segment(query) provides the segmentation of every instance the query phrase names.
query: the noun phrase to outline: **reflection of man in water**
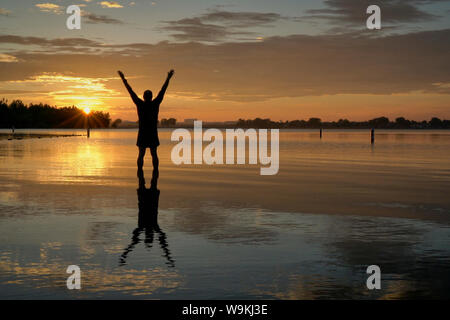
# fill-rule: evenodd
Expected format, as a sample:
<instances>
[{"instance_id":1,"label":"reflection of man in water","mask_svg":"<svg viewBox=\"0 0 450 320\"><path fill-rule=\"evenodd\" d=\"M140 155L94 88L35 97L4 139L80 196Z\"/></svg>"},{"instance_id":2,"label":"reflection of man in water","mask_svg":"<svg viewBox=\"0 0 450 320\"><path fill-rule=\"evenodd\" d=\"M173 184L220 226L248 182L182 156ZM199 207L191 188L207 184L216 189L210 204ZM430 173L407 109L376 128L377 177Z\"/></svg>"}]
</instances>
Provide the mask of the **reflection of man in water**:
<instances>
[{"instance_id":1,"label":"reflection of man in water","mask_svg":"<svg viewBox=\"0 0 450 320\"><path fill-rule=\"evenodd\" d=\"M168 242L167 236L159 226L158 221L158 211L160 192L157 185L158 181L156 176L158 172L154 170L150 190L144 187L141 182L137 191L139 212L138 219L138 227L133 231L130 245L125 248L120 258L119 265L126 265L128 256L132 252L137 245L143 241L146 248L151 249L156 235L164 256L166 259L166 264L170 267L175 267L175 261L172 257ZM144 240L140 239L143 233L145 236Z\"/></svg>"},{"instance_id":2,"label":"reflection of man in water","mask_svg":"<svg viewBox=\"0 0 450 320\"><path fill-rule=\"evenodd\" d=\"M132 89L125 78L124 74L120 70L118 72L133 101L136 105L139 119L139 130L137 142L137 145L139 149L139 154L137 163L138 167L138 176L141 178L143 171L144 158L147 148L150 148L153 164L154 171L158 171L159 161L157 154L157 148L160 144L158 135L157 122L158 124L159 107L162 102L170 80L175 72L172 69L168 74L167 78L162 88L157 97L153 99L152 91L149 90L145 91L143 96L144 100L141 100ZM145 180L141 179L140 180L145 184Z\"/></svg>"}]
</instances>

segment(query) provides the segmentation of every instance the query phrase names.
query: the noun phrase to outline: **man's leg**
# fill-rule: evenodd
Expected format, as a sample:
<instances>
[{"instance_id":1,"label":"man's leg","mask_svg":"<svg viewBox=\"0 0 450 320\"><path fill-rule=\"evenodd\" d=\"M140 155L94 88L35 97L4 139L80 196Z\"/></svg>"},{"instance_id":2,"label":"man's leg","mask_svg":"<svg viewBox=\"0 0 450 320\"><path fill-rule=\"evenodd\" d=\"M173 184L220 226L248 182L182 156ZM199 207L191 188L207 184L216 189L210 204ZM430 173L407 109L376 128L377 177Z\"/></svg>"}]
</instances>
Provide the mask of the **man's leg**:
<instances>
[{"instance_id":1,"label":"man's leg","mask_svg":"<svg viewBox=\"0 0 450 320\"><path fill-rule=\"evenodd\" d=\"M137 173L137 175L139 179L139 184L141 187L146 185L145 184L144 174L143 170L144 158L146 152L146 148L139 147L139 153L137 163L138 168Z\"/></svg>"},{"instance_id":2,"label":"man's leg","mask_svg":"<svg viewBox=\"0 0 450 320\"><path fill-rule=\"evenodd\" d=\"M146 153L146 148L142 147L139 147L139 153L137 162L138 170L138 171L143 169L144 162L144 158Z\"/></svg>"},{"instance_id":3,"label":"man's leg","mask_svg":"<svg viewBox=\"0 0 450 320\"><path fill-rule=\"evenodd\" d=\"M153 165L153 169L155 170L159 170L159 159L157 153L157 147L153 148L151 148L151 153Z\"/></svg>"},{"instance_id":4,"label":"man's leg","mask_svg":"<svg viewBox=\"0 0 450 320\"><path fill-rule=\"evenodd\" d=\"M157 147L155 147L150 149L151 151L152 160L153 164L153 170L152 183L155 183L159 177L159 159L157 153Z\"/></svg>"}]
</instances>

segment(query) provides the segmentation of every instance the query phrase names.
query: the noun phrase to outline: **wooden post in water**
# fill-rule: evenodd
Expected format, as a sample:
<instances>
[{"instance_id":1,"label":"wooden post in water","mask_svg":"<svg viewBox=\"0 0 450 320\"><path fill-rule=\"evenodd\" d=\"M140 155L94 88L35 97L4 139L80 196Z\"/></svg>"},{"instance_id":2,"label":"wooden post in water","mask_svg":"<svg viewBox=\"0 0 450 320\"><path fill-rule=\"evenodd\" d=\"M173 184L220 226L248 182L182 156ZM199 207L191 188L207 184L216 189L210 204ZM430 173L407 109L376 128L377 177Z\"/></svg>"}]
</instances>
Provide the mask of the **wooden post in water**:
<instances>
[{"instance_id":1,"label":"wooden post in water","mask_svg":"<svg viewBox=\"0 0 450 320\"><path fill-rule=\"evenodd\" d=\"M85 109L86 115L86 119L87 135L88 140L90 137L90 125L89 121L90 111L89 109Z\"/></svg>"},{"instance_id":2,"label":"wooden post in water","mask_svg":"<svg viewBox=\"0 0 450 320\"><path fill-rule=\"evenodd\" d=\"M375 131L373 127L371 130L371 144L374 144L375 138Z\"/></svg>"},{"instance_id":3,"label":"wooden post in water","mask_svg":"<svg viewBox=\"0 0 450 320\"><path fill-rule=\"evenodd\" d=\"M84 109L85 117L85 121L87 132L87 137L89 140L90 136L90 124L89 119L91 111L92 110L88 107L85 107Z\"/></svg>"},{"instance_id":4,"label":"wooden post in water","mask_svg":"<svg viewBox=\"0 0 450 320\"><path fill-rule=\"evenodd\" d=\"M90 136L90 131L89 118L89 114L86 116L87 120L87 137L89 140Z\"/></svg>"},{"instance_id":5,"label":"wooden post in water","mask_svg":"<svg viewBox=\"0 0 450 320\"><path fill-rule=\"evenodd\" d=\"M323 134L323 130L321 127L320 129L320 139L322 139Z\"/></svg>"}]
</instances>

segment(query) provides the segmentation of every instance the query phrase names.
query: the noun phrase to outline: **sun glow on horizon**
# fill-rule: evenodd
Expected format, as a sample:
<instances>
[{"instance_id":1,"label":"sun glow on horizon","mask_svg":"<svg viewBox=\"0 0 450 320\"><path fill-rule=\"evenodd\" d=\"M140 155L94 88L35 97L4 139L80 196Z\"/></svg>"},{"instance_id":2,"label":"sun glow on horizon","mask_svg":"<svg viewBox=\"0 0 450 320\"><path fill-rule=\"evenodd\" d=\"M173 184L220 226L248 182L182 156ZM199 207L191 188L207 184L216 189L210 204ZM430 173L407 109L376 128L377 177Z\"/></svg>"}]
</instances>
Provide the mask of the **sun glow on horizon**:
<instances>
[{"instance_id":1,"label":"sun glow on horizon","mask_svg":"<svg viewBox=\"0 0 450 320\"><path fill-rule=\"evenodd\" d=\"M88 107L86 107L83 109L86 115L89 115L91 113L91 109Z\"/></svg>"},{"instance_id":2,"label":"sun glow on horizon","mask_svg":"<svg viewBox=\"0 0 450 320\"><path fill-rule=\"evenodd\" d=\"M115 98L121 97L121 92L108 87L108 83L115 78L103 78L81 77L56 73L44 73L39 75L33 76L23 80L14 80L0 83L0 90L21 90L25 92L31 92L30 97L20 97L25 100L32 102L40 102L60 106L58 107L71 106L76 106L83 110L87 108L106 109L111 106ZM43 92L38 96L32 92Z\"/></svg>"}]
</instances>

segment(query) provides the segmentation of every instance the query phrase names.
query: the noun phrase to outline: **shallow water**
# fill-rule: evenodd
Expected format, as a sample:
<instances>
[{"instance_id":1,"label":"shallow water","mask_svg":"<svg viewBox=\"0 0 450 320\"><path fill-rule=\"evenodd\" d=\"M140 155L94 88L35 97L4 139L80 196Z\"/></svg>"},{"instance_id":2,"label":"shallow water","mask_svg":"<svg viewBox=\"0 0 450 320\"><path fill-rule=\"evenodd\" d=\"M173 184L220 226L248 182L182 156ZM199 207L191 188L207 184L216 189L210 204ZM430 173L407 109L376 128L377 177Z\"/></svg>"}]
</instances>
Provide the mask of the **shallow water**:
<instances>
[{"instance_id":1,"label":"shallow water","mask_svg":"<svg viewBox=\"0 0 450 320\"><path fill-rule=\"evenodd\" d=\"M171 130L161 130L158 228L138 229L138 180L136 176L136 130L94 131L90 139L75 137L0 141L0 298L64 298L241 299L252 298L289 299L354 298L361 299L450 298L450 280L450 131L377 131L376 144L371 146L368 131L325 131L321 141L317 131L282 131L280 137L280 170L277 176L259 176L260 166L174 166L169 157L174 144L170 140ZM66 267L77 264L82 269L82 291L69 291L66 287ZM366 286L366 267L379 264L382 274L382 290L369 291ZM19 130L24 133L84 133L71 130ZM149 183L151 175L151 160L146 158L146 177Z\"/></svg>"}]
</instances>

